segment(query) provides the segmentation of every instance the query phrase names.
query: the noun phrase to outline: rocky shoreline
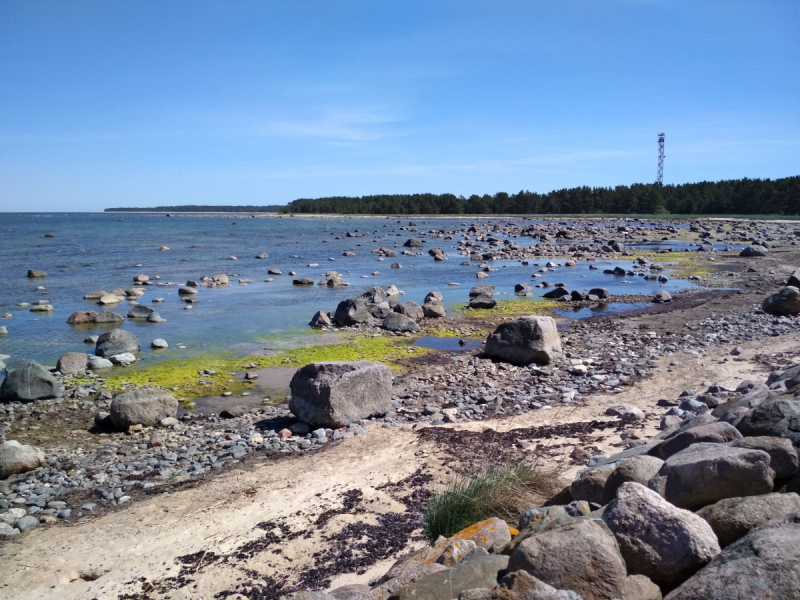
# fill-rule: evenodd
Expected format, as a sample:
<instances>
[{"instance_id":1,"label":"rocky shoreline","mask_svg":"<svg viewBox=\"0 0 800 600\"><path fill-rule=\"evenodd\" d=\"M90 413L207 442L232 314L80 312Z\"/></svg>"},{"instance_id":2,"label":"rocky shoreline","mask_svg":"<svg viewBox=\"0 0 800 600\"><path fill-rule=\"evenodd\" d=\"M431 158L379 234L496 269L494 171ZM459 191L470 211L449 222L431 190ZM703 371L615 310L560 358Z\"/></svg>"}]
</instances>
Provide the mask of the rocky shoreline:
<instances>
[{"instance_id":1,"label":"rocky shoreline","mask_svg":"<svg viewBox=\"0 0 800 600\"><path fill-rule=\"evenodd\" d=\"M584 405L596 396L609 399L605 418L588 428L601 431L610 427L625 436L617 443L633 452L651 443L643 430L661 430L660 436L707 414L711 402L734 402L742 392L714 385L648 410L615 406L611 399L657 372L670 370L670 357L685 356L700 360L718 348L798 334L800 319L796 314L774 315L762 310L762 300L785 283L792 270L784 260L797 262L795 250L777 257L751 259L728 257L725 266L732 290L689 290L672 295L670 304L656 304L625 317L612 315L573 322L560 331L563 352L547 364L522 366L488 359L481 351L433 352L393 379L390 407L382 416L364 418L343 427L313 428L294 417L287 404L228 409L219 415L183 415L178 418L165 417L152 424L121 428L110 424L107 417L115 396L101 376L87 371L79 376L57 373L55 378L64 391L60 398L0 404L0 430L7 439L44 447L46 456L38 467L0 480L0 533L8 542L25 544L25 530L91 521L133 505L211 481L218 474L264 462L310 457L349 442L348 438L372 435L382 429L423 433L540 413L554 414ZM587 461L594 469L609 459L592 452L591 442L574 451L573 462ZM379 332L381 323L370 312L370 320L347 324L361 326L370 336ZM516 452L526 452L537 446L520 434L510 444ZM778 358L762 357L773 369L782 366ZM440 322L457 327L458 320L445 317ZM503 320L492 316L485 321L493 327ZM725 360L737 361L736 347ZM543 456L560 449L542 449Z\"/></svg>"}]
</instances>

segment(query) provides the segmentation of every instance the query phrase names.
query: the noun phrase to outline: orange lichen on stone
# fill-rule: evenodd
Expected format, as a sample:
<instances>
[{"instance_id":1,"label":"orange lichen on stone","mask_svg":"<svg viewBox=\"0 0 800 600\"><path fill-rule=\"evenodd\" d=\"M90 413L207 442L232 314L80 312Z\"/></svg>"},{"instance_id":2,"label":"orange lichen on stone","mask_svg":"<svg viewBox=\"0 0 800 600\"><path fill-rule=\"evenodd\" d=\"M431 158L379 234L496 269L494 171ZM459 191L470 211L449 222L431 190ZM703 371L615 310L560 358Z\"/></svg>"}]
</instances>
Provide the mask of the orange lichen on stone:
<instances>
[{"instance_id":1,"label":"orange lichen on stone","mask_svg":"<svg viewBox=\"0 0 800 600\"><path fill-rule=\"evenodd\" d=\"M509 526L509 531L512 537L513 537L519 534L519 530L511 526Z\"/></svg>"}]
</instances>

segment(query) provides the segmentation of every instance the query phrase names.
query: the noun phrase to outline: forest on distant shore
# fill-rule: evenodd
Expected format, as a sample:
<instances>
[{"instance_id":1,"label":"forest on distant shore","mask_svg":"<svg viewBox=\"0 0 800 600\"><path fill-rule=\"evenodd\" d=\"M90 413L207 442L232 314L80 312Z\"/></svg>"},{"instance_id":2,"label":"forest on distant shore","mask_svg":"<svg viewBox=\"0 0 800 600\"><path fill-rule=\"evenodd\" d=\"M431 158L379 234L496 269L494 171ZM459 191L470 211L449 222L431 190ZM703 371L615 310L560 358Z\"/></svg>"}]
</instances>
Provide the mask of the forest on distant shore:
<instances>
[{"instance_id":1,"label":"forest on distant shore","mask_svg":"<svg viewBox=\"0 0 800 600\"><path fill-rule=\"evenodd\" d=\"M511 194L500 192L493 195L473 195L468 198L451 194L409 194L375 195L359 197L330 197L294 200L279 210L284 214L442 214L599 214L796 215L800 214L800 176L778 179L743 179L675 185L642 184L622 185L611 188L586 186L557 190L544 194L526 191Z\"/></svg>"},{"instance_id":2,"label":"forest on distant shore","mask_svg":"<svg viewBox=\"0 0 800 600\"><path fill-rule=\"evenodd\" d=\"M259 213L276 212L287 207L284 205L270 205L258 206L244 205L238 206L226 205L222 206L204 205L180 205L176 206L168 206L146 207L135 208L133 207L109 208L104 209L104 212L165 212L169 213L206 212Z\"/></svg>"}]
</instances>

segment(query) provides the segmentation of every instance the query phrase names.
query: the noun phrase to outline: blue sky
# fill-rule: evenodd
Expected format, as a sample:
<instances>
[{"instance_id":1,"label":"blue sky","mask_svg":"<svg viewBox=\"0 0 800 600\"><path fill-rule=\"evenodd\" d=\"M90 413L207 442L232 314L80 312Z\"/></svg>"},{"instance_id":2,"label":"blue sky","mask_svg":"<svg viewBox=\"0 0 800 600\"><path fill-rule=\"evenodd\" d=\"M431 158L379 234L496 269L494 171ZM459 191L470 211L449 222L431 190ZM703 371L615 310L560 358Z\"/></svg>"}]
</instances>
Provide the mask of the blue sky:
<instances>
[{"instance_id":1,"label":"blue sky","mask_svg":"<svg viewBox=\"0 0 800 600\"><path fill-rule=\"evenodd\" d=\"M773 178L800 174L800 3L796 1L681 0L423 1L279 1L80 1L0 0L0 210L91 211L111 206L152 206L162 204L282 204L299 197L418 192L477 194L526 189L541 192L580 185L607 186L655 180L657 132L666 131L665 183L750 177Z\"/></svg>"}]
</instances>

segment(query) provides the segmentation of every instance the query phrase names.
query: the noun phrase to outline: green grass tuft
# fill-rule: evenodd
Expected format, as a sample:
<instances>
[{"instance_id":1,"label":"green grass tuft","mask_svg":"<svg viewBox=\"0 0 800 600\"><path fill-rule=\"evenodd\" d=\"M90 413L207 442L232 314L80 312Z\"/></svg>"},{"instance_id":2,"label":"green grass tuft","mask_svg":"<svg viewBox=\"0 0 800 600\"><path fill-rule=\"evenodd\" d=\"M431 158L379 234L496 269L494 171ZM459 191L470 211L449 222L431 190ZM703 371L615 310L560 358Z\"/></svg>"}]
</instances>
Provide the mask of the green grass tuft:
<instances>
[{"instance_id":1,"label":"green grass tuft","mask_svg":"<svg viewBox=\"0 0 800 600\"><path fill-rule=\"evenodd\" d=\"M554 471L524 462L517 464L473 471L457 476L441 490L432 494L425 512L426 533L432 544L439 536L449 537L478 522L495 516L515 526L523 510L537 506L560 490L560 479Z\"/></svg>"}]
</instances>

